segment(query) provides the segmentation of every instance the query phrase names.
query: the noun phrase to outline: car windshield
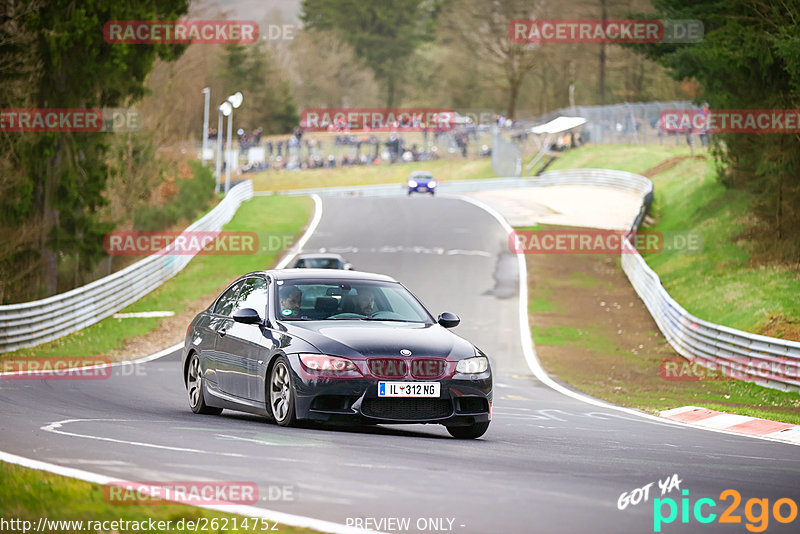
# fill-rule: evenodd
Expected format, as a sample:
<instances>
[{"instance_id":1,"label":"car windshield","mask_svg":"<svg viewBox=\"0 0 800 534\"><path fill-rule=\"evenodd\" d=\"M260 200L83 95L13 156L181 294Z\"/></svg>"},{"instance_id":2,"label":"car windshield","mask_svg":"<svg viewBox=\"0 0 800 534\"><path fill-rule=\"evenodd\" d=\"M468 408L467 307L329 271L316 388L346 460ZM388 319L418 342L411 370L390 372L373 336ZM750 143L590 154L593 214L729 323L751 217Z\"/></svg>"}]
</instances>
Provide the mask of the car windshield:
<instances>
[{"instance_id":1,"label":"car windshield","mask_svg":"<svg viewBox=\"0 0 800 534\"><path fill-rule=\"evenodd\" d=\"M397 282L328 280L286 280L278 282L277 316L284 320L375 320L422 323L433 323L431 316L409 291Z\"/></svg>"},{"instance_id":2,"label":"car windshield","mask_svg":"<svg viewBox=\"0 0 800 534\"><path fill-rule=\"evenodd\" d=\"M416 180L428 180L432 179L432 175L426 175L422 174L424 175L416 175L411 177L411 179Z\"/></svg>"}]
</instances>

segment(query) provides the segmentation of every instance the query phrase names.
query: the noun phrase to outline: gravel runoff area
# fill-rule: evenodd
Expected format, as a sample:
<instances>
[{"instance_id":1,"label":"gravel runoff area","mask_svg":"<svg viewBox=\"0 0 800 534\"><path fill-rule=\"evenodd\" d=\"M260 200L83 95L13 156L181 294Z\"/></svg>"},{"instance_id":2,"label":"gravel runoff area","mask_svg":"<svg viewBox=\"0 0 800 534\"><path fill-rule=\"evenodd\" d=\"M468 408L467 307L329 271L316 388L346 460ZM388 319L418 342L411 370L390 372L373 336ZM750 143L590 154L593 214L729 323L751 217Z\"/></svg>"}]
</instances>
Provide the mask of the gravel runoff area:
<instances>
[{"instance_id":1,"label":"gravel runoff area","mask_svg":"<svg viewBox=\"0 0 800 534\"><path fill-rule=\"evenodd\" d=\"M512 227L531 226L537 224L591 228L610 230L627 230L641 207L641 195L634 192L598 186L569 185L482 191L466 195L487 204L504 216Z\"/></svg>"}]
</instances>

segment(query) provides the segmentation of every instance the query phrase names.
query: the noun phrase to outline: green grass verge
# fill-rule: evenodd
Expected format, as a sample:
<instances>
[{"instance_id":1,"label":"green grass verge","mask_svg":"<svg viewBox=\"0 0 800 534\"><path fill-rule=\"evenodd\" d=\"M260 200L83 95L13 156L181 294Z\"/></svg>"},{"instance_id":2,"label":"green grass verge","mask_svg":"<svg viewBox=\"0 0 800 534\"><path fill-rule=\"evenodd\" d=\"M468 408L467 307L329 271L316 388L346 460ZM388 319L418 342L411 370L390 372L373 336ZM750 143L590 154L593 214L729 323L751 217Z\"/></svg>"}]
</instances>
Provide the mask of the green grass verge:
<instances>
[{"instance_id":1,"label":"green grass verge","mask_svg":"<svg viewBox=\"0 0 800 534\"><path fill-rule=\"evenodd\" d=\"M196 532L194 528L176 528L180 520L199 521L209 529L202 531L211 533L232 532L267 532L276 523L270 520L268 529L253 529L253 520L249 520L248 529L233 530L234 520L239 528L244 517L183 505L172 504L156 505L121 505L107 502L102 485L94 484L35 470L0 462L0 516L6 521L13 519L28 521L36 528L40 517L53 521L84 521L83 529L75 525L51 530L66 534L106 531L86 528L86 521L116 521L120 520L140 522L157 521L170 521L170 528L156 532L183 533ZM312 533L316 531L279 524L277 530L284 533L299 534ZM154 532L148 528L138 529L133 525L127 525L132 528L108 530L121 534L129 532ZM23 532L15 528L3 532Z\"/></svg>"},{"instance_id":2,"label":"green grass verge","mask_svg":"<svg viewBox=\"0 0 800 534\"><path fill-rule=\"evenodd\" d=\"M654 230L698 232L703 238L703 247L700 253L653 254L645 256L646 261L659 274L665 287L675 299L691 313L703 319L751 332L781 335L781 329L787 327L791 337L796 340L800 329L800 274L796 267L754 262L752 252L757 244L742 236L756 223L749 215L750 196L743 192L724 188L716 179L712 162L687 160L670 170L653 178L656 190L653 214L657 222ZM766 331L777 322L777 331Z\"/></svg>"},{"instance_id":3,"label":"green grass verge","mask_svg":"<svg viewBox=\"0 0 800 534\"><path fill-rule=\"evenodd\" d=\"M122 312L172 311L178 314L191 302L212 292L226 281L250 271L270 268L283 250L283 246L273 246L256 254L240 255L197 255L181 272L141 299L125 308ZM256 232L259 236L259 244L269 246L273 236L272 245L285 243L283 238L297 236L308 221L313 210L313 202L307 197L268 196L255 198L242 204L232 220L223 228L227 232ZM4 354L3 358L42 356L92 356L123 347L125 341L146 333L157 327L163 319L159 318L136 318L116 319L109 317L93 325L54 341L34 347Z\"/></svg>"},{"instance_id":4,"label":"green grass verge","mask_svg":"<svg viewBox=\"0 0 800 534\"><path fill-rule=\"evenodd\" d=\"M422 170L431 171L437 180L446 181L489 178L497 176L491 167L491 158L471 159L443 159L432 161L410 163L355 166L300 170L296 171L270 170L256 174L253 178L254 188L261 191L271 191L327 187L387 184L395 183L399 188L404 185L412 171Z\"/></svg>"},{"instance_id":5,"label":"green grass verge","mask_svg":"<svg viewBox=\"0 0 800 534\"><path fill-rule=\"evenodd\" d=\"M695 405L724 412L796 424L800 424L800 395L762 387L752 383L730 379L687 381L665 380L660 374L662 362L665 358L680 358L657 331L618 335L601 318L596 322L587 323L574 320L579 311L561 300L568 294L564 290L587 292L597 288L612 287L600 281L588 288L583 277L566 275L562 278L552 278L531 288L529 304L533 318L531 332L542 362L547 371L588 394L615 404L655 413L685 405ZM535 324L545 317L563 324L542 327ZM639 342L643 344L638 350L632 351L631 346L637 347ZM569 357L564 357L564 348L568 349ZM550 347L563 348L559 353ZM553 293L560 293L558 299L553 297ZM608 300L618 300L612 295Z\"/></svg>"},{"instance_id":6,"label":"green grass verge","mask_svg":"<svg viewBox=\"0 0 800 534\"><path fill-rule=\"evenodd\" d=\"M636 173L641 173L672 157L689 156L691 152L687 146L661 145L589 145L564 152L549 166L547 170L559 170L581 168L597 168L621 170ZM705 150L695 152L705 154Z\"/></svg>"}]
</instances>

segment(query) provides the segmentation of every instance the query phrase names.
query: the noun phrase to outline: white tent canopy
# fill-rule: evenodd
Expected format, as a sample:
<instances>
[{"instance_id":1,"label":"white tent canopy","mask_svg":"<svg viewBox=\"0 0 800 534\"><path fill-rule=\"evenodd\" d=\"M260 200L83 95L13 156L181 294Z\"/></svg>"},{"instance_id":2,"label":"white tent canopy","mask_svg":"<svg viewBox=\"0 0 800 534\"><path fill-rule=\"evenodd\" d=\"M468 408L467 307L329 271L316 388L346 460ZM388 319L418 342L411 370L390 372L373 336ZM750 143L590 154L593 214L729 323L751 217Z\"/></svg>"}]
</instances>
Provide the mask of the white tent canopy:
<instances>
[{"instance_id":1,"label":"white tent canopy","mask_svg":"<svg viewBox=\"0 0 800 534\"><path fill-rule=\"evenodd\" d=\"M566 132L585 124L588 121L582 117L576 117L560 116L545 124L530 128L530 132L541 137L537 137L536 141L539 146L539 151L525 168L528 173L547 152L556 135Z\"/></svg>"},{"instance_id":2,"label":"white tent canopy","mask_svg":"<svg viewBox=\"0 0 800 534\"><path fill-rule=\"evenodd\" d=\"M573 117L561 116L543 125L533 127L529 130L535 134L555 134L567 131L582 125L588 121L584 118L580 117Z\"/></svg>"}]
</instances>

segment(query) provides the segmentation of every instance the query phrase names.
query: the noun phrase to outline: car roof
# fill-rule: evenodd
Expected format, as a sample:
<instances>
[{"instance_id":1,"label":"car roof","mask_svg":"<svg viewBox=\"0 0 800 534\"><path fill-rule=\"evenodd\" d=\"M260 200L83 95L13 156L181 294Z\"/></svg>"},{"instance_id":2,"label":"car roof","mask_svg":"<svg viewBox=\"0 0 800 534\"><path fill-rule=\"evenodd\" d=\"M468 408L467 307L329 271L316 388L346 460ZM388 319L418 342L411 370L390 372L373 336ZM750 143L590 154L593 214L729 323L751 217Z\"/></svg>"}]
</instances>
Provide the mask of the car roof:
<instances>
[{"instance_id":1,"label":"car roof","mask_svg":"<svg viewBox=\"0 0 800 534\"><path fill-rule=\"evenodd\" d=\"M426 171L413 171L411 174L412 177L423 176L432 176L432 172Z\"/></svg>"},{"instance_id":2,"label":"car roof","mask_svg":"<svg viewBox=\"0 0 800 534\"><path fill-rule=\"evenodd\" d=\"M312 259L331 258L336 259L343 260L343 258L340 254L330 253L306 253L302 254L298 254L296 258L297 260L302 259Z\"/></svg>"},{"instance_id":3,"label":"car roof","mask_svg":"<svg viewBox=\"0 0 800 534\"><path fill-rule=\"evenodd\" d=\"M325 280L330 279L376 281L397 282L394 278L381 274L358 271L339 270L327 269L308 269L310 268L296 269L290 268L288 269L279 269L263 271L264 274L268 274L273 276L278 280L287 280L306 279Z\"/></svg>"}]
</instances>

